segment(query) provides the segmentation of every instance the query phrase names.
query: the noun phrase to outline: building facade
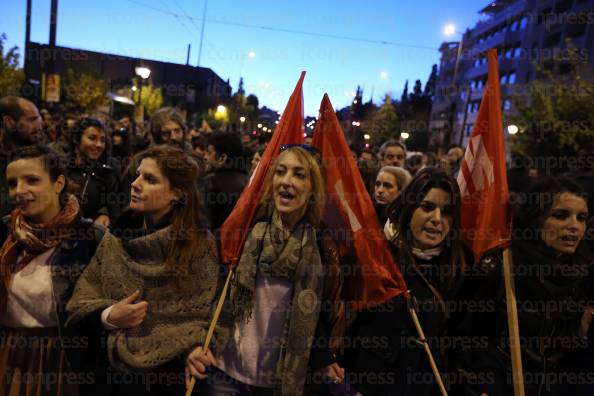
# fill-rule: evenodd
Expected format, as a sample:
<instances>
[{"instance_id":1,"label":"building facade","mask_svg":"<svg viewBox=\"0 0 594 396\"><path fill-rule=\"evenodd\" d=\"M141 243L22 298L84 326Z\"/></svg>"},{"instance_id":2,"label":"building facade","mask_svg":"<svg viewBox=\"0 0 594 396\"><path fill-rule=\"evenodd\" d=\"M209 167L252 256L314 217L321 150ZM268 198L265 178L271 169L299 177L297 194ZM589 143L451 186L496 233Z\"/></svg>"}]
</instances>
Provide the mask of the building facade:
<instances>
[{"instance_id":1,"label":"building facade","mask_svg":"<svg viewBox=\"0 0 594 396\"><path fill-rule=\"evenodd\" d=\"M61 47L51 48L47 45L31 42L27 50L27 77L31 80L42 81L42 74L47 70L48 64L52 63L53 72L63 77L68 69L91 74L102 79L107 85L108 94L113 97L120 95L123 91L130 93L133 83L133 79L137 78L134 68L141 66L149 68L151 72L149 78L144 82L160 88L166 104L185 110L189 114L205 111L227 103L231 95L231 89L230 85L209 68L198 67L180 64L135 58L125 56Z\"/></svg>"},{"instance_id":2,"label":"building facade","mask_svg":"<svg viewBox=\"0 0 594 396\"><path fill-rule=\"evenodd\" d=\"M499 68L504 119L515 111L510 97L516 97L522 86L537 78L537 66L546 66L563 55L567 51L568 41L576 48L584 62L594 65L594 0L498 0L490 3L479 12L484 18L462 34L460 41L443 43L440 49L441 55L437 88L430 119L430 141L433 146L447 146L453 144L465 146L471 133L476 119L488 73L487 53L490 48L498 49Z\"/></svg>"}]
</instances>

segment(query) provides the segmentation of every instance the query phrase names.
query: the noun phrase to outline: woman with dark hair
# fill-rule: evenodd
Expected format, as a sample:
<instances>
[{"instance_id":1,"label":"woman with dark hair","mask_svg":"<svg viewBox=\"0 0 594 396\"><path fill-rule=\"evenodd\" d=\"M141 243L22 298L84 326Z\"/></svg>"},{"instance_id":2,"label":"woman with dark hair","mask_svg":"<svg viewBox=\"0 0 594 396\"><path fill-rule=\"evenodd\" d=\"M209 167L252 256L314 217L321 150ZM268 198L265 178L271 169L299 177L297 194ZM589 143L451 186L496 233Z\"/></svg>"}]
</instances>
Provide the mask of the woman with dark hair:
<instances>
[{"instance_id":1,"label":"woman with dark hair","mask_svg":"<svg viewBox=\"0 0 594 396\"><path fill-rule=\"evenodd\" d=\"M388 207L388 221L385 227L385 232L410 292L411 300L405 301L399 297L373 309L361 312L351 330L352 337L359 340L347 353L348 368L357 373L358 383L353 382L354 386L365 395L429 395L438 394L439 390L424 349L409 312L410 304L414 304L421 324L439 368L443 370L444 363L439 354L441 337L446 334L451 304L456 297L464 270L472 261L460 239L460 218L461 202L458 184L450 175L437 168L425 168L418 173L403 192Z\"/></svg>"},{"instance_id":2,"label":"woman with dark hair","mask_svg":"<svg viewBox=\"0 0 594 396\"><path fill-rule=\"evenodd\" d=\"M581 188L568 179L560 177L541 180L526 193L516 197L520 202L515 211L512 244L514 276L526 396L535 396L571 394L591 395L594 389L592 382L594 374L592 342L594 335L591 323L594 310L593 295L592 259L584 242L588 229L589 210L586 197ZM500 263L492 263L477 273L488 275L468 280L467 289L474 289L473 300L488 302L495 308L488 312L469 314L461 326L463 336L482 337L489 341L482 348L469 349L460 365L464 371L481 375L482 381L471 383L459 394L500 396L513 394L512 378L504 289Z\"/></svg>"},{"instance_id":3,"label":"woman with dark hair","mask_svg":"<svg viewBox=\"0 0 594 396\"><path fill-rule=\"evenodd\" d=\"M78 384L90 383L94 373L73 372L82 365L84 354L88 359L90 350L84 348L77 336L74 328L64 328L66 317L64 308L72 292L76 281L93 255L105 230L82 217L77 199L66 192L67 182L64 160L47 147L30 146L16 150L10 157L6 172L10 198L16 202L16 209L3 220L7 223L10 234L0 250L0 265L2 280L0 284L0 328L2 340L0 344L0 395L78 395Z\"/></svg>"},{"instance_id":4,"label":"woman with dark hair","mask_svg":"<svg viewBox=\"0 0 594 396\"><path fill-rule=\"evenodd\" d=\"M233 278L230 300L233 316L231 325L234 336L223 350L211 352L208 348L198 347L190 355L187 362L189 373L202 380L207 377L206 368L212 364L216 367L209 375L204 384L199 384L205 395L213 396L237 394L280 395L303 395L308 367L327 380L341 383L344 373L322 341L327 343L338 322L337 314L324 302L335 301L340 294L341 286L339 275L336 271L336 261L332 261L324 243L321 251L318 244L320 220L325 206L325 186L321 167L315 155L309 152L310 146L286 146L271 167L264 185L264 192L254 224L247 239Z\"/></svg>"},{"instance_id":5,"label":"woman with dark hair","mask_svg":"<svg viewBox=\"0 0 594 396\"><path fill-rule=\"evenodd\" d=\"M91 118L83 118L76 125L73 131L73 148L70 154L70 162L67 170L69 178L72 182L75 193L81 203L81 208L83 216L94 219L94 221L108 227L118 217L120 210L120 196L118 192L120 181L120 170L119 163L111 157L111 143L107 129L103 123L97 119Z\"/></svg>"},{"instance_id":6,"label":"woman with dark hair","mask_svg":"<svg viewBox=\"0 0 594 396\"><path fill-rule=\"evenodd\" d=\"M216 296L219 268L214 240L207 228L207 222L197 186L198 165L185 152L172 146L156 146L140 154L140 163L136 179L132 184L130 210L123 213L113 228L115 235L107 234L88 267L79 280L67 308L71 324L89 317L101 322L107 333L107 352L111 368L107 374L109 383L114 385L114 395L147 394L174 394L183 392L184 361L182 357L204 338L211 315L211 303ZM222 342L225 338L217 331L217 342Z\"/></svg>"}]
</instances>

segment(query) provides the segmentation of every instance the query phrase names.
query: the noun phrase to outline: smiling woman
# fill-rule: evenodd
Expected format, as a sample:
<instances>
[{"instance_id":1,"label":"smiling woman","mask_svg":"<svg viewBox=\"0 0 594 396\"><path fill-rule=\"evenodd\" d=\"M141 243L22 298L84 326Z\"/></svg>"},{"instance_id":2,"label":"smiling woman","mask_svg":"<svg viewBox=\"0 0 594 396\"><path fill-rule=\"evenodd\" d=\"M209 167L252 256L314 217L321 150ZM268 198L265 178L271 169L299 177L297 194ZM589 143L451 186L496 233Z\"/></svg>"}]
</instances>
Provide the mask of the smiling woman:
<instances>
[{"instance_id":1,"label":"smiling woman","mask_svg":"<svg viewBox=\"0 0 594 396\"><path fill-rule=\"evenodd\" d=\"M72 182L72 185L81 205L82 212L85 217L91 218L96 222L108 227L118 216L123 205L122 200L123 195L119 194L120 176L120 167L118 162L111 157L111 141L108 129L100 120L92 118L83 118L75 126L73 136L73 145L70 155L70 160L67 171L68 176Z\"/></svg>"},{"instance_id":2,"label":"smiling woman","mask_svg":"<svg viewBox=\"0 0 594 396\"><path fill-rule=\"evenodd\" d=\"M0 346L0 394L75 395L79 393L77 383L70 380L73 374L86 376L90 373L73 373L76 363L92 357L87 348L91 343L76 347L63 349L62 345L71 345L69 337L75 336L81 327L65 329L65 305L69 298L74 284L94 253L104 230L94 225L90 220L82 218L77 199L66 193L65 161L48 148L31 146L15 150L6 169L10 198L17 202L17 208L6 219L10 232L0 251L0 329L2 342Z\"/></svg>"}]
</instances>

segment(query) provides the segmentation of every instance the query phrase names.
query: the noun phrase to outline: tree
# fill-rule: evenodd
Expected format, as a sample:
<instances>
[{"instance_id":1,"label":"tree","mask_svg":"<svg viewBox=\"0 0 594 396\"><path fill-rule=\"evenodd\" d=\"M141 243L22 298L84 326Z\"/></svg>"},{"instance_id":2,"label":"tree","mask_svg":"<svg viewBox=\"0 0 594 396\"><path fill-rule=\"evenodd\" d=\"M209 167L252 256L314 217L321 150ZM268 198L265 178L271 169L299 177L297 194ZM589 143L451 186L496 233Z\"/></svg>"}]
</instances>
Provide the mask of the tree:
<instances>
[{"instance_id":1,"label":"tree","mask_svg":"<svg viewBox=\"0 0 594 396\"><path fill-rule=\"evenodd\" d=\"M160 108L163 106L164 99L161 90L161 88L153 86L152 84L143 84L141 88L141 95L140 95L146 116L150 117ZM134 102L138 104L139 96L139 91L137 90L134 94ZM133 79L133 86L136 86L136 81L137 80Z\"/></svg>"},{"instance_id":2,"label":"tree","mask_svg":"<svg viewBox=\"0 0 594 396\"><path fill-rule=\"evenodd\" d=\"M19 95L21 87L25 80L24 71L18 68L19 58L18 46L11 47L5 54L4 47L4 43L7 37L4 33L0 35L0 97L11 95Z\"/></svg>"},{"instance_id":3,"label":"tree","mask_svg":"<svg viewBox=\"0 0 594 396\"><path fill-rule=\"evenodd\" d=\"M423 94L425 96L431 98L435 95L436 91L437 81L438 69L436 64L434 64L431 71L430 75L425 85L425 88Z\"/></svg>"},{"instance_id":4,"label":"tree","mask_svg":"<svg viewBox=\"0 0 594 396\"><path fill-rule=\"evenodd\" d=\"M386 95L383 104L372 117L368 129L371 135L372 142L378 146L387 140L392 139L399 139L400 135L400 125L397 113L390 95Z\"/></svg>"},{"instance_id":5,"label":"tree","mask_svg":"<svg viewBox=\"0 0 594 396\"><path fill-rule=\"evenodd\" d=\"M572 165L570 159L577 160L582 156L594 152L594 95L592 69L580 56L580 52L568 41L566 50L547 64L537 65L538 78L526 85L528 90L511 97L517 113L509 117L509 122L518 125L520 132L510 138L510 145L513 153L540 161L535 162L536 167L548 167L547 171L564 172L579 165Z\"/></svg>"},{"instance_id":6,"label":"tree","mask_svg":"<svg viewBox=\"0 0 594 396\"><path fill-rule=\"evenodd\" d=\"M63 98L63 102L65 109L77 112L87 112L95 110L101 106L105 106L108 102L105 83L100 79L90 74L73 70L68 68L64 77L62 86Z\"/></svg>"}]
</instances>

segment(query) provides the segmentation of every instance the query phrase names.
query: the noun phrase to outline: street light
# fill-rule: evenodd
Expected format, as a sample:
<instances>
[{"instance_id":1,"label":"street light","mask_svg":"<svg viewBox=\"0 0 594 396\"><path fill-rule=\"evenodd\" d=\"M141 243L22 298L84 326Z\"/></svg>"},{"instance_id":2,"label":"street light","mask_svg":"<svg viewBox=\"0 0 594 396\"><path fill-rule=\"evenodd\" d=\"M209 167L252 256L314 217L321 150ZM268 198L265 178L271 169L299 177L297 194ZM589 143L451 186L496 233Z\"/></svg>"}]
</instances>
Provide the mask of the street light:
<instances>
[{"instance_id":1,"label":"street light","mask_svg":"<svg viewBox=\"0 0 594 396\"><path fill-rule=\"evenodd\" d=\"M241 124L242 123L246 121L246 117L242 116L241 116L239 120L240 120Z\"/></svg>"},{"instance_id":2,"label":"street light","mask_svg":"<svg viewBox=\"0 0 594 396\"><path fill-rule=\"evenodd\" d=\"M406 140L410 137L409 133L405 132L402 132L401 135L402 139Z\"/></svg>"},{"instance_id":3,"label":"street light","mask_svg":"<svg viewBox=\"0 0 594 396\"><path fill-rule=\"evenodd\" d=\"M509 134L512 135L518 134L519 130L518 126L514 125L509 125L507 129Z\"/></svg>"},{"instance_id":4,"label":"street light","mask_svg":"<svg viewBox=\"0 0 594 396\"><path fill-rule=\"evenodd\" d=\"M151 71L148 67L144 67L140 66L142 67L136 67L135 69L135 73L144 80L150 77Z\"/></svg>"},{"instance_id":5,"label":"street light","mask_svg":"<svg viewBox=\"0 0 594 396\"><path fill-rule=\"evenodd\" d=\"M365 140L370 140L370 138L371 138L369 134L364 134L364 136L363 136Z\"/></svg>"},{"instance_id":6,"label":"street light","mask_svg":"<svg viewBox=\"0 0 594 396\"><path fill-rule=\"evenodd\" d=\"M454 34L456 31L455 25L451 23L448 23L444 28L444 33L446 36L450 36Z\"/></svg>"}]
</instances>

